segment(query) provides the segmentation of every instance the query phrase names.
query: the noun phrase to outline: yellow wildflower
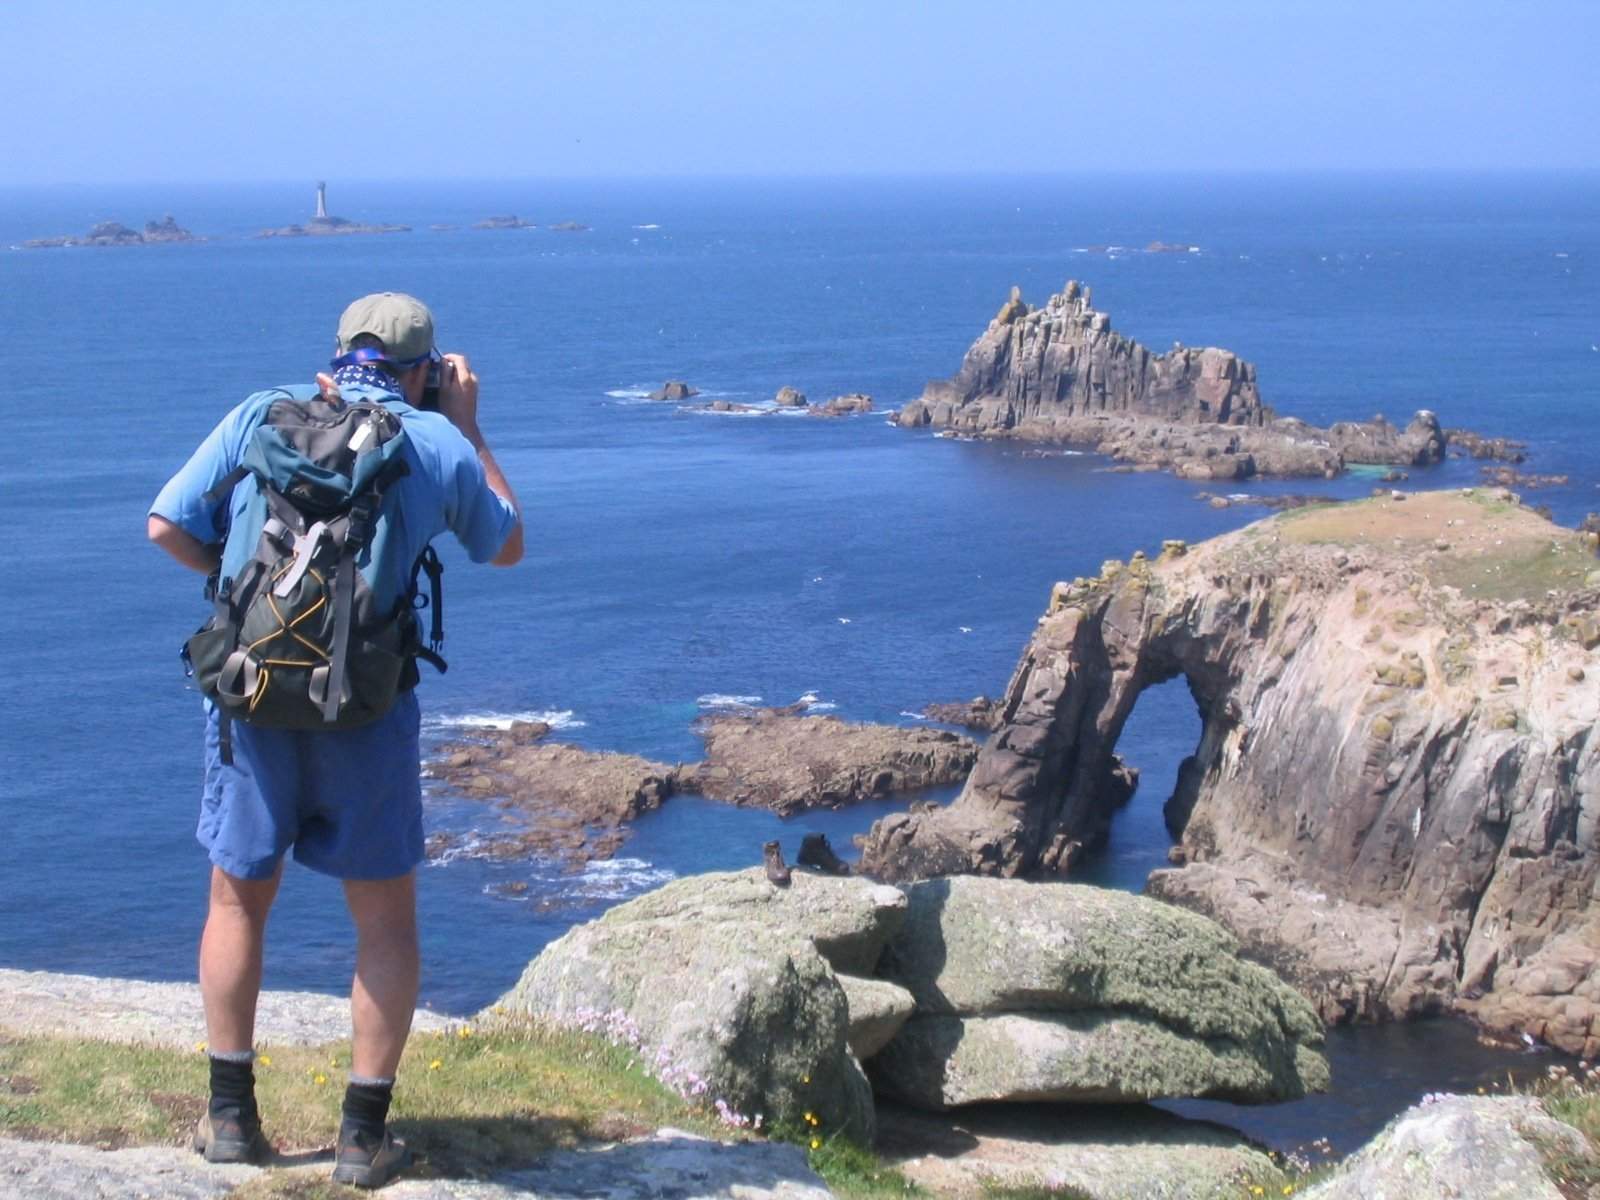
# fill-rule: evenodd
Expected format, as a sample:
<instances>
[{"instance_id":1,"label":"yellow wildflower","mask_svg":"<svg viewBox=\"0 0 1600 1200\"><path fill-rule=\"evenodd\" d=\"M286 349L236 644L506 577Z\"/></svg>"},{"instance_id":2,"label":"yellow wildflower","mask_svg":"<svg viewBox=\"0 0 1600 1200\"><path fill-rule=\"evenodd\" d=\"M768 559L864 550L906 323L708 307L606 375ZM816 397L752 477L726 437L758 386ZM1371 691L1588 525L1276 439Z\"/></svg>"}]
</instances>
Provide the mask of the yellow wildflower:
<instances>
[{"instance_id":1,"label":"yellow wildflower","mask_svg":"<svg viewBox=\"0 0 1600 1200\"><path fill-rule=\"evenodd\" d=\"M440 1069L443 1065L441 1060L435 1059L429 1063L428 1069L432 1071Z\"/></svg>"},{"instance_id":2,"label":"yellow wildflower","mask_svg":"<svg viewBox=\"0 0 1600 1200\"><path fill-rule=\"evenodd\" d=\"M814 1136L810 1141L810 1149L815 1150L819 1149L822 1143L820 1139Z\"/></svg>"},{"instance_id":3,"label":"yellow wildflower","mask_svg":"<svg viewBox=\"0 0 1600 1200\"><path fill-rule=\"evenodd\" d=\"M811 1078L808 1074L802 1077L801 1083L809 1085L811 1082Z\"/></svg>"},{"instance_id":4,"label":"yellow wildflower","mask_svg":"<svg viewBox=\"0 0 1600 1200\"><path fill-rule=\"evenodd\" d=\"M195 1043L195 1051L203 1053L207 1050L207 1043L203 1041Z\"/></svg>"},{"instance_id":5,"label":"yellow wildflower","mask_svg":"<svg viewBox=\"0 0 1600 1200\"><path fill-rule=\"evenodd\" d=\"M1254 1185L1251 1189L1251 1194L1258 1196L1264 1195L1264 1188L1260 1185Z\"/></svg>"},{"instance_id":6,"label":"yellow wildflower","mask_svg":"<svg viewBox=\"0 0 1600 1200\"><path fill-rule=\"evenodd\" d=\"M1286 1196L1291 1195L1294 1191L1294 1185L1290 1184L1285 1184L1282 1190L1282 1194Z\"/></svg>"},{"instance_id":7,"label":"yellow wildflower","mask_svg":"<svg viewBox=\"0 0 1600 1200\"><path fill-rule=\"evenodd\" d=\"M321 1086L327 1084L327 1076L319 1072L314 1076L313 1081L317 1086Z\"/></svg>"},{"instance_id":8,"label":"yellow wildflower","mask_svg":"<svg viewBox=\"0 0 1600 1200\"><path fill-rule=\"evenodd\" d=\"M462 1026L458 1031L458 1037L461 1039L466 1039L471 1036L471 1032L470 1028L466 1026Z\"/></svg>"},{"instance_id":9,"label":"yellow wildflower","mask_svg":"<svg viewBox=\"0 0 1600 1200\"><path fill-rule=\"evenodd\" d=\"M257 1055L257 1060L260 1064L260 1065L269 1067L273 1064L270 1056L265 1054Z\"/></svg>"},{"instance_id":10,"label":"yellow wildflower","mask_svg":"<svg viewBox=\"0 0 1600 1200\"><path fill-rule=\"evenodd\" d=\"M809 1124L814 1123L815 1119L813 1114L808 1111L803 1114L803 1121Z\"/></svg>"}]
</instances>

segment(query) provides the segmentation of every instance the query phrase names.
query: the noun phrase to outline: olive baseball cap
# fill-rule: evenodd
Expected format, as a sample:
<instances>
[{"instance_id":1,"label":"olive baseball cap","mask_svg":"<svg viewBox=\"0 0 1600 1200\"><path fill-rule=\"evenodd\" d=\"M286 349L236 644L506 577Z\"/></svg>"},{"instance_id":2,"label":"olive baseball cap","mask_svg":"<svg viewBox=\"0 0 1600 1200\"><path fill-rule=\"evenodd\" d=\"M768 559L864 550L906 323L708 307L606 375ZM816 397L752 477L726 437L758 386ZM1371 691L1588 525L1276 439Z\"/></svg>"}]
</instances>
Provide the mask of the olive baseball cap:
<instances>
[{"instance_id":1,"label":"olive baseball cap","mask_svg":"<svg viewBox=\"0 0 1600 1200\"><path fill-rule=\"evenodd\" d=\"M349 352L356 337L369 333L382 342L387 358L396 363L415 361L427 356L434 347L434 325L431 311L419 299L403 293L385 292L367 295L351 303L342 314L337 330L337 352L342 355Z\"/></svg>"}]
</instances>

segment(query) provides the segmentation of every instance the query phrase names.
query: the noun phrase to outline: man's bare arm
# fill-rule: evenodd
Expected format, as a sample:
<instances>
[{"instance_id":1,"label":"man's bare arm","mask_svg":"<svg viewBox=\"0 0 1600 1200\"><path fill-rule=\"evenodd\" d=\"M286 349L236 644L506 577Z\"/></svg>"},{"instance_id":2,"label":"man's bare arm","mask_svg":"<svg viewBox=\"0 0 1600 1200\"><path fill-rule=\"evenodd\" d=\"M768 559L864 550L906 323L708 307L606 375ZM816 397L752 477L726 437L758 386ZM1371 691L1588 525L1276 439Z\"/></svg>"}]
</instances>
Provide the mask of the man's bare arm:
<instances>
[{"instance_id":1,"label":"man's bare arm","mask_svg":"<svg viewBox=\"0 0 1600 1200\"><path fill-rule=\"evenodd\" d=\"M489 561L496 566L511 566L523 559L524 537L521 510L514 492L497 463L477 423L478 379L464 355L450 354L443 356L447 370L440 395L439 411L453 423L473 447L484 470L486 483L492 491L509 505L517 515L517 522L500 551Z\"/></svg>"},{"instance_id":2,"label":"man's bare arm","mask_svg":"<svg viewBox=\"0 0 1600 1200\"><path fill-rule=\"evenodd\" d=\"M167 552L175 561L188 568L208 575L220 565L221 549L220 545L204 543L174 523L159 515L151 514L147 522L147 535L149 540Z\"/></svg>"}]
</instances>

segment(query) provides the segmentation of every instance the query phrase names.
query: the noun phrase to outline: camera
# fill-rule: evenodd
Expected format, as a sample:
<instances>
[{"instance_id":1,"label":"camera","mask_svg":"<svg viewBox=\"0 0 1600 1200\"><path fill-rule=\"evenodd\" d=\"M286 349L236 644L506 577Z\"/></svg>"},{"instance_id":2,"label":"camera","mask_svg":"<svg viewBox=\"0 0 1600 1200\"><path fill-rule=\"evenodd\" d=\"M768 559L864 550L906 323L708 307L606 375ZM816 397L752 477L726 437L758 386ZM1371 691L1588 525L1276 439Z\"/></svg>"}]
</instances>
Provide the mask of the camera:
<instances>
[{"instance_id":1,"label":"camera","mask_svg":"<svg viewBox=\"0 0 1600 1200\"><path fill-rule=\"evenodd\" d=\"M429 363L420 408L430 411L438 410L443 371L446 364L441 360L434 360Z\"/></svg>"}]
</instances>

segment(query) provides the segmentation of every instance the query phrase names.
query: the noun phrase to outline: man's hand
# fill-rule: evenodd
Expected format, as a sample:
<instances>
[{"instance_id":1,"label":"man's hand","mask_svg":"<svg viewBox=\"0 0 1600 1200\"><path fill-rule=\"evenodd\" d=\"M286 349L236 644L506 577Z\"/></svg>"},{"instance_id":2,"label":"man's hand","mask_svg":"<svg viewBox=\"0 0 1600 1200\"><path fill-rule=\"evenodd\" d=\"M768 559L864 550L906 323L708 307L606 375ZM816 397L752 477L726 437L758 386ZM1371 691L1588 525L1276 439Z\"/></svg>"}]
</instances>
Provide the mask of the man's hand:
<instances>
[{"instance_id":1,"label":"man's hand","mask_svg":"<svg viewBox=\"0 0 1600 1200\"><path fill-rule=\"evenodd\" d=\"M442 357L439 411L461 431L476 448L483 440L477 424L479 381L466 356L459 354L447 354Z\"/></svg>"}]
</instances>

